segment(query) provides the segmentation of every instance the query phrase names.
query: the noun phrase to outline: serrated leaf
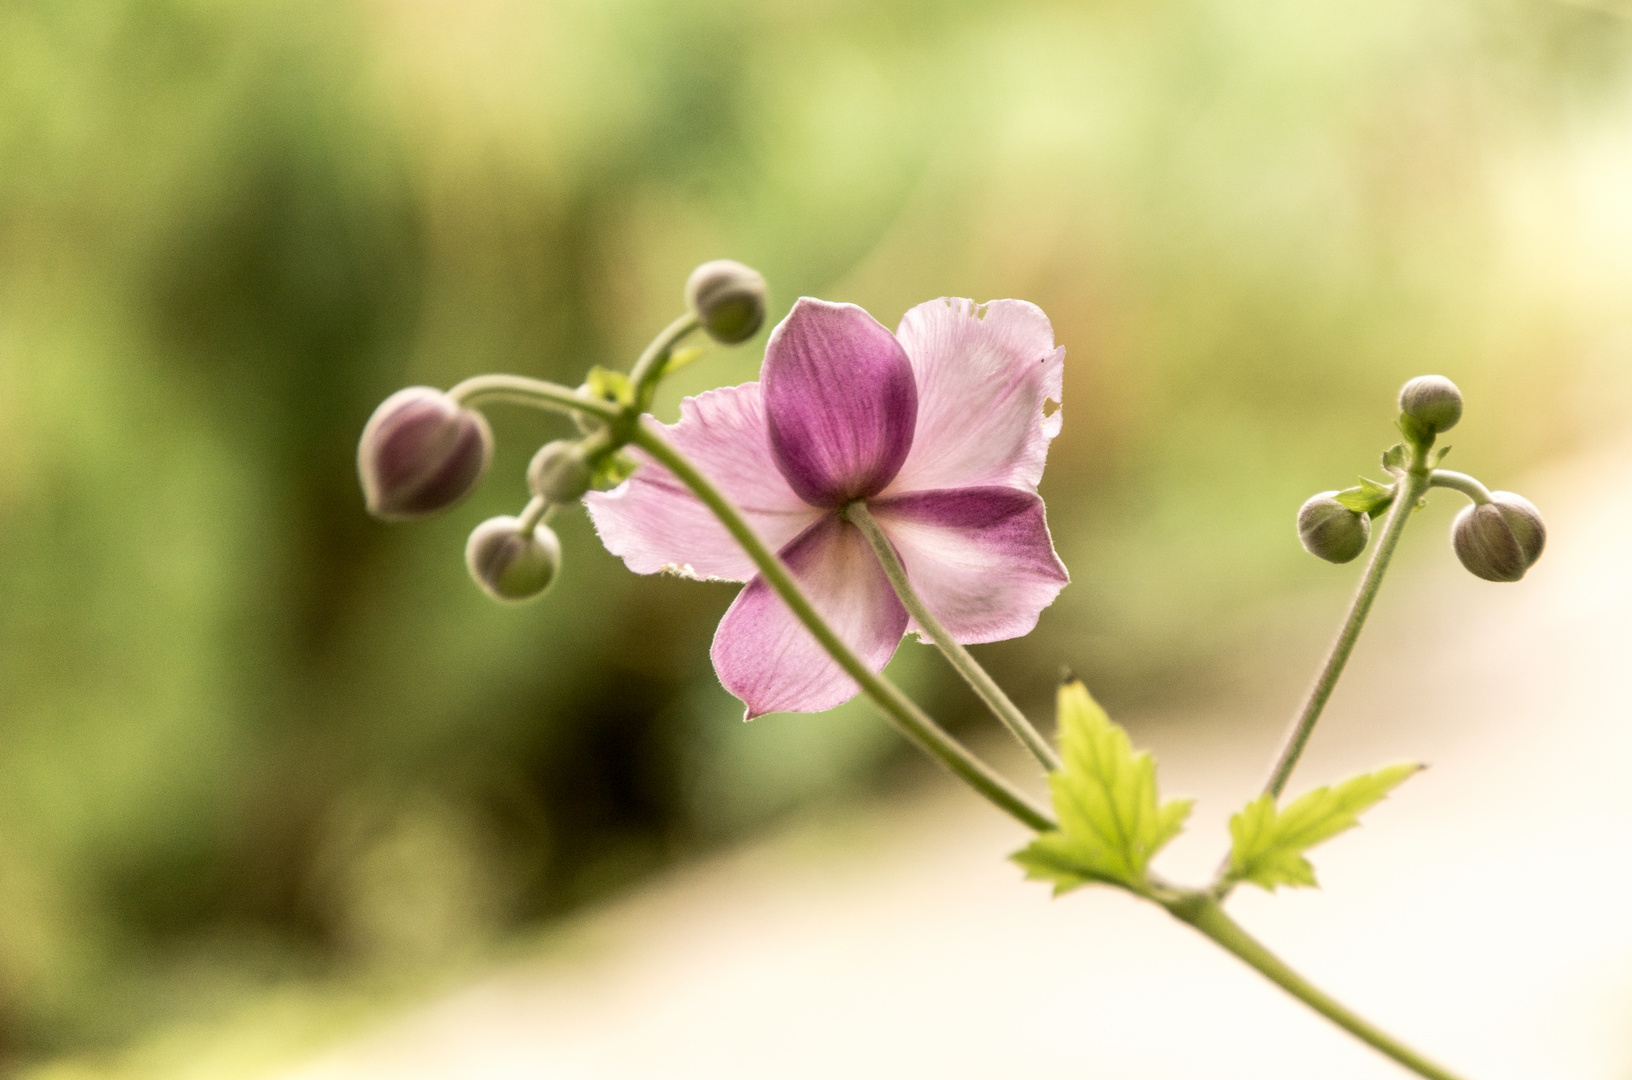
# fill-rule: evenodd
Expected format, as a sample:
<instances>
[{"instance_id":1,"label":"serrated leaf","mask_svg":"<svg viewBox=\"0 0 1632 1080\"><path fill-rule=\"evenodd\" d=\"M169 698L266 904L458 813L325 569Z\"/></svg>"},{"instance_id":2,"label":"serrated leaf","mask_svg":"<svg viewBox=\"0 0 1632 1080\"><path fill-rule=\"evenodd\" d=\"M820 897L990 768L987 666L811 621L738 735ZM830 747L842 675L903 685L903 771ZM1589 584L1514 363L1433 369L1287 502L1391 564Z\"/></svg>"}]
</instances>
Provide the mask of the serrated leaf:
<instances>
[{"instance_id":1,"label":"serrated leaf","mask_svg":"<svg viewBox=\"0 0 1632 1080\"><path fill-rule=\"evenodd\" d=\"M597 365L591 368L586 376L585 385L591 395L600 399L618 404L627 405L633 403L633 389L626 374Z\"/></svg>"},{"instance_id":2,"label":"serrated leaf","mask_svg":"<svg viewBox=\"0 0 1632 1080\"><path fill-rule=\"evenodd\" d=\"M1424 767L1418 764L1401 764L1309 792L1279 810L1270 794L1259 797L1230 819L1232 842L1228 880L1251 882L1270 891L1281 885L1312 887L1318 886L1312 865L1302 856L1309 848L1359 824L1359 814L1381 801L1392 789Z\"/></svg>"},{"instance_id":3,"label":"serrated leaf","mask_svg":"<svg viewBox=\"0 0 1632 1080\"><path fill-rule=\"evenodd\" d=\"M1361 485L1338 492L1334 498L1343 505L1356 513L1365 513L1374 517L1391 503L1394 497L1394 488L1361 476Z\"/></svg>"},{"instance_id":4,"label":"serrated leaf","mask_svg":"<svg viewBox=\"0 0 1632 1080\"><path fill-rule=\"evenodd\" d=\"M1148 860L1180 831L1193 803L1187 799L1159 803L1154 758L1147 752L1134 753L1125 730L1111 721L1080 681L1071 678L1059 688L1057 704L1063 768L1048 777L1060 830L1042 834L1012 858L1027 871L1027 877L1053 882L1057 894L1090 882L1118 884L1141 892L1147 885Z\"/></svg>"},{"instance_id":5,"label":"serrated leaf","mask_svg":"<svg viewBox=\"0 0 1632 1080\"><path fill-rule=\"evenodd\" d=\"M620 484L632 474L638 466L638 462L630 455L621 450L605 456L596 463L591 486L597 490L607 490Z\"/></svg>"},{"instance_id":6,"label":"serrated leaf","mask_svg":"<svg viewBox=\"0 0 1632 1080\"><path fill-rule=\"evenodd\" d=\"M1396 443L1389 448L1382 456L1382 467L1391 473L1403 471L1407 466L1409 458L1409 453L1407 448L1404 444Z\"/></svg>"}]
</instances>

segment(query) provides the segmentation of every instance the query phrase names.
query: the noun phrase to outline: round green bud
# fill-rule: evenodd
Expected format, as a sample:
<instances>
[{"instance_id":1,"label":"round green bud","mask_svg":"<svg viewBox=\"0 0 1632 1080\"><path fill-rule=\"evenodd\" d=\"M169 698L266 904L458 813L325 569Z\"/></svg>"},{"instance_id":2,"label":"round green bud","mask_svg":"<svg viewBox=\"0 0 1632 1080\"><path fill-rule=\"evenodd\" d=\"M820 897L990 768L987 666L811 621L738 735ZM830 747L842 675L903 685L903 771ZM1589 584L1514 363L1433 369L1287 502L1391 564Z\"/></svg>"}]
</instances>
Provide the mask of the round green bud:
<instances>
[{"instance_id":1,"label":"round green bud","mask_svg":"<svg viewBox=\"0 0 1632 1080\"><path fill-rule=\"evenodd\" d=\"M358 469L368 511L386 520L406 520L424 517L453 505L470 492L483 475L491 459L493 439L486 419L479 413L462 407L445 393L428 387L410 387L391 394L375 411L365 426L358 448Z\"/></svg>"},{"instance_id":2,"label":"round green bud","mask_svg":"<svg viewBox=\"0 0 1632 1080\"><path fill-rule=\"evenodd\" d=\"M766 313L766 282L757 271L733 260L715 260L701 265L689 276L685 292L687 303L698 315L706 332L717 341L730 345L741 343L752 337L763 324Z\"/></svg>"},{"instance_id":3,"label":"round green bud","mask_svg":"<svg viewBox=\"0 0 1632 1080\"><path fill-rule=\"evenodd\" d=\"M592 484L594 470L581 444L565 440L557 440L546 444L535 454L528 468L527 479L531 492L556 505L570 504L582 497Z\"/></svg>"},{"instance_id":4,"label":"round green bud","mask_svg":"<svg viewBox=\"0 0 1632 1080\"><path fill-rule=\"evenodd\" d=\"M1350 510L1335 498L1336 490L1314 495L1301 506L1297 518L1298 534L1303 547L1310 553L1329 562L1341 564L1351 561L1364 550L1369 540L1370 520L1367 515Z\"/></svg>"},{"instance_id":5,"label":"round green bud","mask_svg":"<svg viewBox=\"0 0 1632 1080\"><path fill-rule=\"evenodd\" d=\"M542 524L536 525L530 533L522 533L520 519L509 515L484 520L471 534L466 546L466 563L472 577L493 598L506 602L526 601L542 594L552 583L560 567L561 551L559 540L553 531Z\"/></svg>"},{"instance_id":6,"label":"round green bud","mask_svg":"<svg viewBox=\"0 0 1632 1080\"><path fill-rule=\"evenodd\" d=\"M1400 391L1399 404L1401 411L1433 432L1444 432L1455 426L1461 417L1463 406L1462 394L1457 386L1447 378L1437 375L1425 375L1410 379Z\"/></svg>"},{"instance_id":7,"label":"round green bud","mask_svg":"<svg viewBox=\"0 0 1632 1080\"><path fill-rule=\"evenodd\" d=\"M1539 558L1545 546L1546 529L1539 512L1529 501L1513 493L1498 491L1491 493L1491 503L1467 506L1453 522L1452 535L1453 548L1465 568L1482 579L1499 582L1519 581Z\"/></svg>"}]
</instances>

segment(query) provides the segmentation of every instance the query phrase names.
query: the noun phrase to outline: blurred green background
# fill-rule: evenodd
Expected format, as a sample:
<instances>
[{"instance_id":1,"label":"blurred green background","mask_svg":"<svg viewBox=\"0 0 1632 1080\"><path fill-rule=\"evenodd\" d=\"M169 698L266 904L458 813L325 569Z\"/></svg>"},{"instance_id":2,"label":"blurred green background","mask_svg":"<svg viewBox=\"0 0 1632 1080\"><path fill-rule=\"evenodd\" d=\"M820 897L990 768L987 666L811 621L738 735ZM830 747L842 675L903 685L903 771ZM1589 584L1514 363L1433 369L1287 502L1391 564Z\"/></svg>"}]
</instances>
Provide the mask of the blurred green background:
<instances>
[{"instance_id":1,"label":"blurred green background","mask_svg":"<svg viewBox=\"0 0 1632 1080\"><path fill-rule=\"evenodd\" d=\"M462 538L481 518L521 507L525 461L560 421L496 407L496 468L473 499L432 524L387 527L364 516L354 474L354 442L373 406L395 388L502 369L576 383L589 364L625 365L678 310L685 274L705 258L737 257L766 273L778 318L801 293L862 303L885 323L933 296L1026 297L1045 308L1068 355L1064 427L1043 485L1056 542L1075 579L1030 638L981 650L1001 680L1040 715L1061 663L1082 672L1113 706L1206 699L1238 650L1281 648L1290 598L1345 590L1353 579L1302 554L1291 521L1302 498L1376 469L1400 382L1428 370L1454 377L1469 400L1451 463L1503 488L1523 469L1625 428L1632 342L1632 9L1524 0L1311 4L1286 0L882 4L872 0L473 0L61 3L0 3L0 1061L10 1071L66 1058L91 1063L185 1026L218 1023L291 986L409 986L810 803L929 776L864 707L744 724L708 667L707 644L733 587L633 577L599 547L581 512L560 519L567 572L545 602L513 610L489 603L464 577ZM973 698L920 646L905 645L895 672L951 725L977 720ZM663 398L754 377L764 336L687 367Z\"/></svg>"}]
</instances>

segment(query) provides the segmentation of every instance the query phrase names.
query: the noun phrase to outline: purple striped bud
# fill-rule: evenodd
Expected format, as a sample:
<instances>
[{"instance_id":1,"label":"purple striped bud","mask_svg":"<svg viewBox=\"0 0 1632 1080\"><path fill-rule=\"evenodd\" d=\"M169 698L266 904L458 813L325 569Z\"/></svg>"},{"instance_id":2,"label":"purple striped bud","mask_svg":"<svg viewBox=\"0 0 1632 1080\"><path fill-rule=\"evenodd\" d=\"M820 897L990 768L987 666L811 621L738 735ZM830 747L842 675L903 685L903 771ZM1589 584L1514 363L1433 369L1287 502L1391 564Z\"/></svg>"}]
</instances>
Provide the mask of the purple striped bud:
<instances>
[{"instance_id":1,"label":"purple striped bud","mask_svg":"<svg viewBox=\"0 0 1632 1080\"><path fill-rule=\"evenodd\" d=\"M1340 564L1351 561L1365 549L1369 538L1370 522L1368 515L1351 510L1336 499L1337 491L1328 491L1313 496L1302 505L1297 516L1297 526L1300 540L1307 551L1327 561Z\"/></svg>"},{"instance_id":2,"label":"purple striped bud","mask_svg":"<svg viewBox=\"0 0 1632 1080\"><path fill-rule=\"evenodd\" d=\"M1535 506L1522 497L1509 492L1491 492L1491 503L1467 506L1454 520L1452 534L1453 548L1466 569L1482 579L1499 582L1514 582L1520 580L1539 558L1545 545L1546 535L1545 525Z\"/></svg>"},{"instance_id":3,"label":"purple striped bud","mask_svg":"<svg viewBox=\"0 0 1632 1080\"><path fill-rule=\"evenodd\" d=\"M1404 385L1399 396L1400 410L1430 432L1439 433L1449 430L1460 420L1463 409L1463 400L1460 390L1451 380L1439 375L1427 375L1413 378Z\"/></svg>"},{"instance_id":4,"label":"purple striped bud","mask_svg":"<svg viewBox=\"0 0 1632 1080\"><path fill-rule=\"evenodd\" d=\"M483 415L462 407L444 393L429 387L410 387L392 394L376 409L365 427L358 449L358 469L369 512L385 520L408 520L429 516L458 502L473 489L486 470L492 454L492 434Z\"/></svg>"}]
</instances>

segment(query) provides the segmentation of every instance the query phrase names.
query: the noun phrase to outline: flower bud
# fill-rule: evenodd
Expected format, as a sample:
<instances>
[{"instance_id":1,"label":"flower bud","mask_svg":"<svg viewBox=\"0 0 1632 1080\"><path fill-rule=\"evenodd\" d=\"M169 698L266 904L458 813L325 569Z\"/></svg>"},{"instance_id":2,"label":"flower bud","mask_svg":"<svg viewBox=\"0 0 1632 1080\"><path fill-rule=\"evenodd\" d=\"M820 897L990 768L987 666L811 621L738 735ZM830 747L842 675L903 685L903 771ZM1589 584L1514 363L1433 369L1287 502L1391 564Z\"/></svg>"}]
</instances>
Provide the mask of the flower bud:
<instances>
[{"instance_id":1,"label":"flower bud","mask_svg":"<svg viewBox=\"0 0 1632 1080\"><path fill-rule=\"evenodd\" d=\"M1300 540L1308 552L1329 562L1341 564L1352 560L1364 550L1369 538L1370 520L1367 515L1350 510L1335 498L1336 490L1315 495L1305 502L1298 513L1297 523Z\"/></svg>"},{"instance_id":2,"label":"flower bud","mask_svg":"<svg viewBox=\"0 0 1632 1080\"><path fill-rule=\"evenodd\" d=\"M1508 492L1492 492L1490 503L1468 506L1454 520L1452 534L1453 547L1462 564L1472 573L1486 581L1517 582L1539 558L1545 545L1546 533L1544 522L1533 504L1519 495Z\"/></svg>"},{"instance_id":3,"label":"flower bud","mask_svg":"<svg viewBox=\"0 0 1632 1080\"><path fill-rule=\"evenodd\" d=\"M536 525L530 533L522 533L520 519L510 516L500 516L483 521L471 534L466 547L466 562L472 577L493 598L506 602L524 601L542 594L553 581L559 569L561 558L560 542L554 532L545 525Z\"/></svg>"},{"instance_id":4,"label":"flower bud","mask_svg":"<svg viewBox=\"0 0 1632 1080\"><path fill-rule=\"evenodd\" d=\"M1452 381L1440 375L1427 375L1414 378L1407 382L1400 392L1399 403L1401 411L1434 433L1446 431L1455 426L1461 417L1463 406L1462 393Z\"/></svg>"},{"instance_id":5,"label":"flower bud","mask_svg":"<svg viewBox=\"0 0 1632 1080\"><path fill-rule=\"evenodd\" d=\"M740 263L730 260L715 260L700 265L689 277L685 292L687 303L698 315L706 332L717 341L728 345L741 343L754 335L763 323L766 312L766 283L758 272Z\"/></svg>"},{"instance_id":6,"label":"flower bud","mask_svg":"<svg viewBox=\"0 0 1632 1080\"><path fill-rule=\"evenodd\" d=\"M594 471L581 444L564 440L557 440L544 445L534 456L528 468L527 478L531 492L553 504L562 505L571 503L583 496L593 482Z\"/></svg>"},{"instance_id":7,"label":"flower bud","mask_svg":"<svg viewBox=\"0 0 1632 1080\"><path fill-rule=\"evenodd\" d=\"M427 516L456 503L472 490L487 468L492 452L492 434L483 415L462 407L444 393L428 387L412 387L395 392L376 409L366 425L358 447L358 468L368 511L386 520L407 520Z\"/></svg>"}]
</instances>

